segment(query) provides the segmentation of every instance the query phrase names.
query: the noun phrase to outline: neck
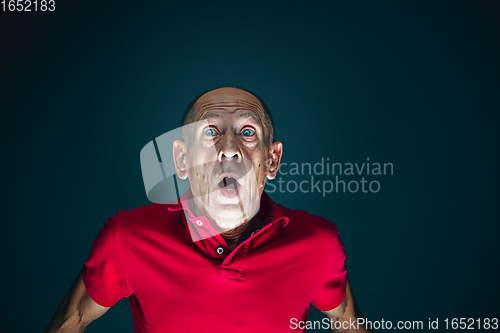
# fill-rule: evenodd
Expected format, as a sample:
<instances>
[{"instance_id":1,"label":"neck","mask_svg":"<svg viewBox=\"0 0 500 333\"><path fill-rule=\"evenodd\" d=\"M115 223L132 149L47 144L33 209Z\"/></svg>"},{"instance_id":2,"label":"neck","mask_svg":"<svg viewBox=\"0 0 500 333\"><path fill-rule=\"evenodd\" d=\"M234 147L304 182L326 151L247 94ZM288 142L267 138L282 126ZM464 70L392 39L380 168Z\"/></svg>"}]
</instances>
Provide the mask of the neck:
<instances>
[{"instance_id":1,"label":"neck","mask_svg":"<svg viewBox=\"0 0 500 333\"><path fill-rule=\"evenodd\" d=\"M227 243L230 250L231 251L243 240L249 237L251 233L263 227L265 223L261 216L257 213L251 220L244 223L236 228L220 234Z\"/></svg>"},{"instance_id":2,"label":"neck","mask_svg":"<svg viewBox=\"0 0 500 333\"><path fill-rule=\"evenodd\" d=\"M237 227L233 229L223 233L221 233L221 235L229 245L229 243L237 243L241 236L248 228L248 227L254 223L252 223L253 219L243 223Z\"/></svg>"}]
</instances>

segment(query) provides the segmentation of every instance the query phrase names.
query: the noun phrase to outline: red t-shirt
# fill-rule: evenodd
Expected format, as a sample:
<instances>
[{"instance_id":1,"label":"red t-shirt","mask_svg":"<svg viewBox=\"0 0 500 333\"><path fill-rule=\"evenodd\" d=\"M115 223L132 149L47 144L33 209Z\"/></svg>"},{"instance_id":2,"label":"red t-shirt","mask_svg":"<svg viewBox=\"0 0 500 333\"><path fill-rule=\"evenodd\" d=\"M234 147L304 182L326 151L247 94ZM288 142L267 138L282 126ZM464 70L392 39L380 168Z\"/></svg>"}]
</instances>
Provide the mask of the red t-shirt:
<instances>
[{"instance_id":1,"label":"red t-shirt","mask_svg":"<svg viewBox=\"0 0 500 333\"><path fill-rule=\"evenodd\" d=\"M344 252L334 223L300 210L292 210L275 203L267 194L263 192L259 214L268 222L230 252L221 235L205 236L214 229L204 216L194 216L185 206L178 204L153 204L128 211L121 211L107 221L94 241L82 275L87 292L96 303L109 308L122 298L129 298L133 316L135 332L283 332L298 331L290 320L306 321L311 301L321 311L332 310L344 300L347 279Z\"/></svg>"}]
</instances>

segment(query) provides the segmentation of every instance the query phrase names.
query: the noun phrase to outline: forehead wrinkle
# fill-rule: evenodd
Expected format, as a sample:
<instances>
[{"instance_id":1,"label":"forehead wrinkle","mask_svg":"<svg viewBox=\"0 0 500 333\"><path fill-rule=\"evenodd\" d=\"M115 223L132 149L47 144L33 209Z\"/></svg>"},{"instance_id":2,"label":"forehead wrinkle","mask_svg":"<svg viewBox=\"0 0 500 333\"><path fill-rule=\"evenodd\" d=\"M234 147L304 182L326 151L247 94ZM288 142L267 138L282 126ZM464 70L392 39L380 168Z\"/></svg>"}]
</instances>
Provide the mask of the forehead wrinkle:
<instances>
[{"instance_id":1,"label":"forehead wrinkle","mask_svg":"<svg viewBox=\"0 0 500 333\"><path fill-rule=\"evenodd\" d=\"M206 109L213 109L218 108L222 109L237 108L248 109L254 111L263 111L263 108L260 102L257 101L257 103L244 100L228 101L213 99L203 102L198 101L195 105L195 108L200 112Z\"/></svg>"},{"instance_id":2,"label":"forehead wrinkle","mask_svg":"<svg viewBox=\"0 0 500 333\"><path fill-rule=\"evenodd\" d=\"M201 120L214 117L218 117L220 116L213 111L231 112L244 111L248 111L243 115L249 116L255 119L260 120L264 112L262 106L255 103L251 103L244 101L238 101L237 103L231 102L226 102L208 101L203 103L199 103L199 105L195 105L197 115L194 119Z\"/></svg>"}]
</instances>

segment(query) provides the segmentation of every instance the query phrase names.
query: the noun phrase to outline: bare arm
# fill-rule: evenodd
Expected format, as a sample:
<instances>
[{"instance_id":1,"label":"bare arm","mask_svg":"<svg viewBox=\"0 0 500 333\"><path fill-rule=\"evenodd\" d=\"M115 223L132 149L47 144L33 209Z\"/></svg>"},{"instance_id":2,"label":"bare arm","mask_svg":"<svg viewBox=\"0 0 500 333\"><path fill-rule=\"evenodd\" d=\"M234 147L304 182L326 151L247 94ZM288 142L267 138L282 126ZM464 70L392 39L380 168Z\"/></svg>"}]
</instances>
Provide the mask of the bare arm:
<instances>
[{"instance_id":1,"label":"bare arm","mask_svg":"<svg viewBox=\"0 0 500 333\"><path fill-rule=\"evenodd\" d=\"M110 307L104 307L98 304L91 299L86 290L83 281L82 276L80 272L66 295L59 306L51 321L45 329L43 333L75 333L84 332L88 324L104 314Z\"/></svg>"},{"instance_id":2,"label":"bare arm","mask_svg":"<svg viewBox=\"0 0 500 333\"><path fill-rule=\"evenodd\" d=\"M363 325L359 325L359 330L357 324L353 330L353 326L348 324L355 321L359 318L364 318L356 304L349 281L347 281L346 290L346 295L343 302L336 308L328 311L321 311L328 316L327 317L335 322L340 322L337 327L341 327L339 330L331 329L331 332L340 332L344 333L355 332L371 332L373 331L368 329Z\"/></svg>"}]
</instances>

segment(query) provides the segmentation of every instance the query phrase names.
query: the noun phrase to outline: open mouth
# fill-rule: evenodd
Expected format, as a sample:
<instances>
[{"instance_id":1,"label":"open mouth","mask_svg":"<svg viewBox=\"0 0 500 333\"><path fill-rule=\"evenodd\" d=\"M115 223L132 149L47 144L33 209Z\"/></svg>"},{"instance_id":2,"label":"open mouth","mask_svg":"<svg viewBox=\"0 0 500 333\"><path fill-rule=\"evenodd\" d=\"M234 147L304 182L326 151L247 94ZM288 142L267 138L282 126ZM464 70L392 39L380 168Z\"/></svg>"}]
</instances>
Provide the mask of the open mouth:
<instances>
[{"instance_id":1,"label":"open mouth","mask_svg":"<svg viewBox=\"0 0 500 333\"><path fill-rule=\"evenodd\" d=\"M224 177L218 184L221 188L229 190L235 190L239 187L239 183L238 182L235 178L229 177Z\"/></svg>"},{"instance_id":2,"label":"open mouth","mask_svg":"<svg viewBox=\"0 0 500 333\"><path fill-rule=\"evenodd\" d=\"M232 197L236 196L239 186L240 186L238 182L235 178L231 177L224 177L218 184L222 191L225 196Z\"/></svg>"}]
</instances>

